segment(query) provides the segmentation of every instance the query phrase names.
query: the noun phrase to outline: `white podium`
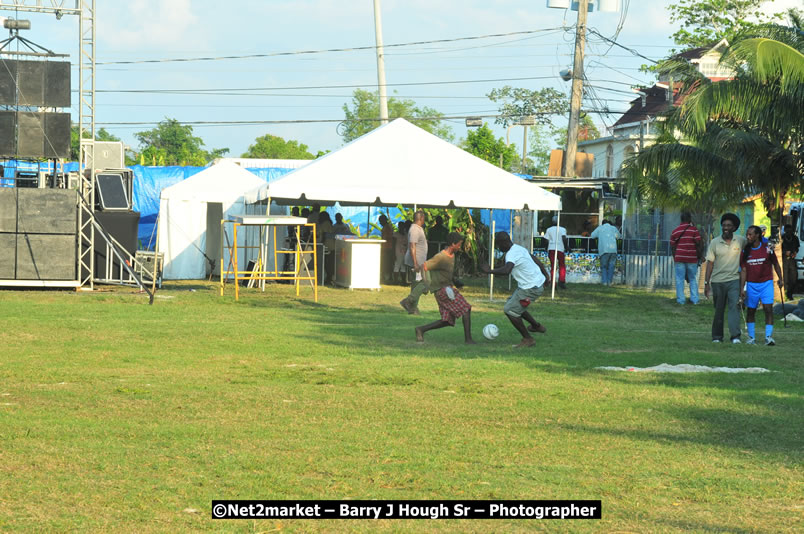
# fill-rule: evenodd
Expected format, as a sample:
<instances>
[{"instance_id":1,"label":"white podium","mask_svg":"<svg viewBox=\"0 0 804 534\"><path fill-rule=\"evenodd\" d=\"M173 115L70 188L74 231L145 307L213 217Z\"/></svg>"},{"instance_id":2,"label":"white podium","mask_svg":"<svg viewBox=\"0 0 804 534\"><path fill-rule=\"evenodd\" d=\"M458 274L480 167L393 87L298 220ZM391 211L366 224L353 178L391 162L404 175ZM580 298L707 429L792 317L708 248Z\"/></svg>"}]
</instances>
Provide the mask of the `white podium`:
<instances>
[{"instance_id":1,"label":"white podium","mask_svg":"<svg viewBox=\"0 0 804 534\"><path fill-rule=\"evenodd\" d=\"M339 236L335 242L335 284L352 289L380 289L380 268L381 246L384 240L377 239L343 238Z\"/></svg>"}]
</instances>

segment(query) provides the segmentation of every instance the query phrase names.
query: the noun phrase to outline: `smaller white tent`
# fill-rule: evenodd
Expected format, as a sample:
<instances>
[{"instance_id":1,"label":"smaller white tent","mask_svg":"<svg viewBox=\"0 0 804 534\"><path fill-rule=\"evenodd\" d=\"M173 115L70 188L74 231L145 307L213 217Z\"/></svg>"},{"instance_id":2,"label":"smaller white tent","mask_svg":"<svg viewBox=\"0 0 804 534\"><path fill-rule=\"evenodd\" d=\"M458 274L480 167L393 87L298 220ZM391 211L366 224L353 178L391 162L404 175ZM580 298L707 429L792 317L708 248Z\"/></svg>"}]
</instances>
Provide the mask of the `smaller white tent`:
<instances>
[{"instance_id":1,"label":"smaller white tent","mask_svg":"<svg viewBox=\"0 0 804 534\"><path fill-rule=\"evenodd\" d=\"M163 278L168 279L202 279L213 273L220 273L221 241L232 243L232 235L222 236L220 230L220 220L247 213L243 195L262 186L265 182L250 172L231 162L220 162L173 186L163 189L160 196L159 229L159 252L164 253L164 265ZM238 232L238 243L242 245L252 232ZM246 257L238 257L239 268L245 268ZM229 263L228 254L224 254L224 262Z\"/></svg>"}]
</instances>

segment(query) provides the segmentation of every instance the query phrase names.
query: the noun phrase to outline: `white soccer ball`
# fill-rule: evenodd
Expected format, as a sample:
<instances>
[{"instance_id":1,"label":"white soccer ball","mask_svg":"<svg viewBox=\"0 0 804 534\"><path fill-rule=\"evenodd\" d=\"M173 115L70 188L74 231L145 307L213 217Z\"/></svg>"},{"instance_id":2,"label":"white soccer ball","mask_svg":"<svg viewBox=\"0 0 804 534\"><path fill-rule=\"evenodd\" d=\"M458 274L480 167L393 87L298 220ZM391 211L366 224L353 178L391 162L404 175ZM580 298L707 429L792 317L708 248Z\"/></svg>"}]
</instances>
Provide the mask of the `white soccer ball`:
<instances>
[{"instance_id":1,"label":"white soccer ball","mask_svg":"<svg viewBox=\"0 0 804 534\"><path fill-rule=\"evenodd\" d=\"M494 324L487 324L483 329L482 334L483 332L484 337L490 340L493 340L497 338L499 334L499 328Z\"/></svg>"}]
</instances>

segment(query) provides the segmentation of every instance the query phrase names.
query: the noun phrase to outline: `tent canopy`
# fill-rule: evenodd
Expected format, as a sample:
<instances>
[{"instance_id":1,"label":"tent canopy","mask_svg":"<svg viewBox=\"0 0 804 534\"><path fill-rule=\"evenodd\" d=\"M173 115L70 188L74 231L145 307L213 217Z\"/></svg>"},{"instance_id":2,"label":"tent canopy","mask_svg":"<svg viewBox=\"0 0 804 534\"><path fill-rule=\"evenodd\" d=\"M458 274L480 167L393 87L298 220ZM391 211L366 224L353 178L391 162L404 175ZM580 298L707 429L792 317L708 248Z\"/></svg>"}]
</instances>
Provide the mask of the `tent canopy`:
<instances>
[{"instance_id":1,"label":"tent canopy","mask_svg":"<svg viewBox=\"0 0 804 534\"><path fill-rule=\"evenodd\" d=\"M161 200L194 200L198 202L232 202L243 196L244 192L260 187L264 182L252 173L231 162L224 161L205 169L173 186L163 189L160 196Z\"/></svg>"},{"instance_id":2,"label":"tent canopy","mask_svg":"<svg viewBox=\"0 0 804 534\"><path fill-rule=\"evenodd\" d=\"M159 251L164 253L164 279L199 279L205 277L214 264L220 262L220 241L233 242L228 230L224 237L220 231L220 219L247 213L243 195L260 187L264 182L252 173L231 162L223 162L207 168L173 186L163 189L160 196ZM229 262L228 252L224 250L224 268ZM238 235L238 242L249 239L249 235ZM246 258L238 258L238 263L244 267Z\"/></svg>"},{"instance_id":3,"label":"tent canopy","mask_svg":"<svg viewBox=\"0 0 804 534\"><path fill-rule=\"evenodd\" d=\"M326 204L337 202L347 205L378 206L414 205L431 207L554 210L561 210L560 197L505 171L418 127L403 119L399 118L308 164L246 195L246 202L255 202L267 199L288 204L306 205L315 202Z\"/></svg>"}]
</instances>

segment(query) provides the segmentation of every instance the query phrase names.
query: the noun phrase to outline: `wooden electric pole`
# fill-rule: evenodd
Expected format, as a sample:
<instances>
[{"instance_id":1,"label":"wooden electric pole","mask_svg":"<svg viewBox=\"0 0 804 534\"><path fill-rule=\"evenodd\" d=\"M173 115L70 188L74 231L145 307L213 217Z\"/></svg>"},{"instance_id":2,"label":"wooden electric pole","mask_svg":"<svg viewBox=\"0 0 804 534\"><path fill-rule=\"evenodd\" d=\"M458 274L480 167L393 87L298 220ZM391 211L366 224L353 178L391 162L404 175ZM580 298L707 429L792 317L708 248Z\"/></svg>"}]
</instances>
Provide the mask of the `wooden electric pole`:
<instances>
[{"instance_id":1,"label":"wooden electric pole","mask_svg":"<svg viewBox=\"0 0 804 534\"><path fill-rule=\"evenodd\" d=\"M574 58L572 73L572 87L567 135L567 144L564 161L563 177L576 177L576 159L580 111L582 102L584 69L584 51L585 47L588 4L587 0L580 0L578 4L578 15L576 27L576 34Z\"/></svg>"}]
</instances>

